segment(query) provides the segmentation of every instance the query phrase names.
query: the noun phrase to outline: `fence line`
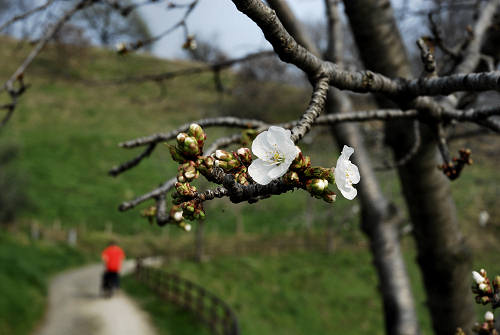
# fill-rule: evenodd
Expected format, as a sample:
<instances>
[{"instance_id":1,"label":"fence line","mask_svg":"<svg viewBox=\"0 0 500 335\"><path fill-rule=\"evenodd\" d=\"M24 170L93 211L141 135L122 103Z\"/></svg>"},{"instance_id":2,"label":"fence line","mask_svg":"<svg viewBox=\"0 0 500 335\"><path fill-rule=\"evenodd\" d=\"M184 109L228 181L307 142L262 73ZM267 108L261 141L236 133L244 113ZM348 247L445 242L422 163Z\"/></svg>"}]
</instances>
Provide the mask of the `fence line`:
<instances>
[{"instance_id":1,"label":"fence line","mask_svg":"<svg viewBox=\"0 0 500 335\"><path fill-rule=\"evenodd\" d=\"M183 308L188 309L196 315L198 319L208 325L213 333L217 335L240 335L239 328L236 316L232 309L223 301L213 294L202 287L186 279L182 278L175 274L169 273L161 269L145 266L139 258L138 260L135 275L137 279L148 286L160 297L166 300L174 303Z\"/></svg>"}]
</instances>

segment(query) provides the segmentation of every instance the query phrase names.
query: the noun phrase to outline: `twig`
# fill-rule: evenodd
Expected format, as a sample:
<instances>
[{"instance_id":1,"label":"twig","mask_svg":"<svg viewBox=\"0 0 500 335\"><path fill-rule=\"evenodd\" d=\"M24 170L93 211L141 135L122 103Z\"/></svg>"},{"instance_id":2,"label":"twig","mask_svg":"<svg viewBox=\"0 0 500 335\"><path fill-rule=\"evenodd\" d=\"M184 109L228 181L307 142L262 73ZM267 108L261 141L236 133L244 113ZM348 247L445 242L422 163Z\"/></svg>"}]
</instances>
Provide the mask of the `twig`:
<instances>
[{"instance_id":1,"label":"twig","mask_svg":"<svg viewBox=\"0 0 500 335\"><path fill-rule=\"evenodd\" d=\"M149 144L145 150L139 155L128 161L118 166L114 167L108 172L111 176L115 177L122 173L123 172L132 168L138 165L142 160L143 159L150 156L150 155L154 150L157 144L158 143L152 142L154 143Z\"/></svg>"},{"instance_id":2,"label":"twig","mask_svg":"<svg viewBox=\"0 0 500 335\"><path fill-rule=\"evenodd\" d=\"M234 117L217 117L215 118L211 118L201 119L193 122L203 127L211 127L220 126L236 128L250 129L254 129L268 125L265 122L253 119L245 119ZM173 139L181 132L186 132L192 122L189 122L172 131L165 133L159 133L148 136L135 139L120 143L119 146L125 148L133 148L139 146L148 145L152 143L164 142Z\"/></svg>"},{"instance_id":3,"label":"twig","mask_svg":"<svg viewBox=\"0 0 500 335\"><path fill-rule=\"evenodd\" d=\"M310 103L307 109L302 116L298 123L292 130L291 140L295 143L299 141L310 129L316 118L324 111L327 96L328 88L329 90L328 82L328 78L324 77L319 79L314 88Z\"/></svg>"},{"instance_id":4,"label":"twig","mask_svg":"<svg viewBox=\"0 0 500 335\"><path fill-rule=\"evenodd\" d=\"M30 16L35 13L43 10L50 6L55 0L48 0L46 3L40 6L34 8L21 14L15 16L0 26L0 32L6 28L8 26L17 21L21 20Z\"/></svg>"},{"instance_id":5,"label":"twig","mask_svg":"<svg viewBox=\"0 0 500 335\"><path fill-rule=\"evenodd\" d=\"M415 120L413 123L414 138L414 142L412 146L406 154L401 158L391 164L387 162L385 165L373 168L376 171L385 171L393 169L402 166L406 165L418 152L421 144L421 140L420 127L419 122Z\"/></svg>"}]
</instances>

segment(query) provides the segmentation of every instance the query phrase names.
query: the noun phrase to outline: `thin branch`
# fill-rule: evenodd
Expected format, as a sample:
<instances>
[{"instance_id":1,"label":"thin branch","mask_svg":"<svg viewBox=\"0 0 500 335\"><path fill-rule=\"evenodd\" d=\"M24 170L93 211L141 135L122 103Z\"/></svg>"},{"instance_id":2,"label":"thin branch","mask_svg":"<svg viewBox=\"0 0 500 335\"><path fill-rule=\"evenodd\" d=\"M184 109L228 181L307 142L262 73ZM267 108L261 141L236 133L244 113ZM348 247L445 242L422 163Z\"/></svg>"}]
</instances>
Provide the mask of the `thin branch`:
<instances>
[{"instance_id":1,"label":"thin branch","mask_svg":"<svg viewBox=\"0 0 500 335\"><path fill-rule=\"evenodd\" d=\"M152 142L154 143L149 144L145 150L139 155L128 161L118 166L113 167L108 173L110 175L114 177L115 177L124 172L136 166L145 158L150 156L150 155L154 150L157 144L158 143Z\"/></svg>"},{"instance_id":2,"label":"thin branch","mask_svg":"<svg viewBox=\"0 0 500 335\"><path fill-rule=\"evenodd\" d=\"M10 94L12 101L12 106L0 123L0 128L4 126L9 120L14 112L18 97L24 93L27 87L23 81L23 76L25 71L46 45L67 21L78 11L92 4L98 0L82 0L76 4L73 8L64 13L55 24L51 26L45 34L39 41L24 61L4 84L0 90L0 94L2 91L6 91ZM16 82L19 82L20 86L17 90L14 86Z\"/></svg>"},{"instance_id":3,"label":"thin branch","mask_svg":"<svg viewBox=\"0 0 500 335\"><path fill-rule=\"evenodd\" d=\"M129 77L118 79L107 82L97 82L97 84L110 84L119 85L133 83L140 83L152 81L159 82L172 79L177 77L197 74L212 71L216 72L230 67L236 64L262 57L274 56L274 52L270 51L260 51L258 52L252 53L242 57L211 64L207 64L203 65L180 70L148 75ZM96 82L90 82L94 84Z\"/></svg>"},{"instance_id":4,"label":"thin branch","mask_svg":"<svg viewBox=\"0 0 500 335\"><path fill-rule=\"evenodd\" d=\"M421 141L420 126L418 121L414 119L413 124L414 138L414 142L412 146L405 155L396 161L392 163L386 163L385 165L375 168L376 171L385 171L393 169L405 165L417 154L419 150L421 145Z\"/></svg>"},{"instance_id":5,"label":"thin branch","mask_svg":"<svg viewBox=\"0 0 500 335\"><path fill-rule=\"evenodd\" d=\"M161 195L164 194L174 187L174 186L177 181L176 177L175 177L168 180L157 188L130 201L126 201L122 203L119 207L119 211L125 211L135 207L141 203L149 199L153 198L157 198Z\"/></svg>"},{"instance_id":6,"label":"thin branch","mask_svg":"<svg viewBox=\"0 0 500 335\"><path fill-rule=\"evenodd\" d=\"M328 84L328 78L324 77L319 79L314 88L311 100L307 109L296 126L292 130L292 134L291 138L294 143L298 142L310 129L312 125L318 116L324 111L329 87Z\"/></svg>"},{"instance_id":7,"label":"thin branch","mask_svg":"<svg viewBox=\"0 0 500 335\"><path fill-rule=\"evenodd\" d=\"M247 129L254 129L267 126L265 122L253 119L243 119L235 117L218 117L212 118L201 119L194 122L203 127L211 127L220 126ZM148 145L152 143L164 142L173 139L181 132L187 131L192 122L184 124L175 130L165 133L159 133L148 136L135 139L120 143L119 146L125 148L134 148L138 146Z\"/></svg>"},{"instance_id":8,"label":"thin branch","mask_svg":"<svg viewBox=\"0 0 500 335\"><path fill-rule=\"evenodd\" d=\"M147 45L152 44L160 40L174 31L183 26L186 39L189 37L186 21L189 16L195 8L198 3L198 0L195 0L183 7L187 7L187 9L183 16L181 20L180 20L175 24L161 33L157 35L147 39L138 41L130 45L127 49L128 51L133 50L137 50ZM168 7L171 8L177 8L175 7L181 8L181 6Z\"/></svg>"},{"instance_id":9,"label":"thin branch","mask_svg":"<svg viewBox=\"0 0 500 335\"><path fill-rule=\"evenodd\" d=\"M30 16L35 13L43 10L50 6L55 0L48 0L46 3L40 6L34 8L21 14L15 16L10 19L0 26L0 32L10 25L17 21L24 19Z\"/></svg>"},{"instance_id":10,"label":"thin branch","mask_svg":"<svg viewBox=\"0 0 500 335\"><path fill-rule=\"evenodd\" d=\"M423 38L419 38L417 41L417 46L419 47L421 55L421 59L424 65L424 67L426 74L426 75L422 77L435 77L437 76L436 69L436 62L433 54L426 42Z\"/></svg>"},{"instance_id":11,"label":"thin branch","mask_svg":"<svg viewBox=\"0 0 500 335\"><path fill-rule=\"evenodd\" d=\"M474 27L473 38L468 45L464 52L464 56L462 61L455 70L455 73L468 73L474 71L480 59L480 52L484 36L488 29L500 4L500 0L491 0L484 7L479 18Z\"/></svg>"}]
</instances>

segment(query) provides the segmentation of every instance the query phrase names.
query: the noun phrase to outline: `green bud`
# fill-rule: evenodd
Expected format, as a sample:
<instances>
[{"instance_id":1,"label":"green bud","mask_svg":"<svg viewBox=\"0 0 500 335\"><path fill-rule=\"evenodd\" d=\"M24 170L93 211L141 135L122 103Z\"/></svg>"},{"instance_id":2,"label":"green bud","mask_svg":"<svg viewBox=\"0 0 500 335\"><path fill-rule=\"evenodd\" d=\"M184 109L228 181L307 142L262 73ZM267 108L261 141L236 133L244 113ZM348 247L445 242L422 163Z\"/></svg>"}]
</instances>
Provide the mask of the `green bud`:
<instances>
[{"instance_id":1,"label":"green bud","mask_svg":"<svg viewBox=\"0 0 500 335\"><path fill-rule=\"evenodd\" d=\"M188 136L188 134L184 133L179 133L176 138L177 142L180 145L178 146L182 146L185 141L185 140Z\"/></svg>"},{"instance_id":2,"label":"green bud","mask_svg":"<svg viewBox=\"0 0 500 335\"><path fill-rule=\"evenodd\" d=\"M300 179L298 173L294 171L289 171L284 175L283 179L287 184L294 185L299 185L300 183Z\"/></svg>"},{"instance_id":3,"label":"green bud","mask_svg":"<svg viewBox=\"0 0 500 335\"><path fill-rule=\"evenodd\" d=\"M310 166L311 162L310 157L308 156L304 156L302 152L299 152L299 153L290 166L289 170L294 170L301 171L305 169Z\"/></svg>"},{"instance_id":4,"label":"green bud","mask_svg":"<svg viewBox=\"0 0 500 335\"><path fill-rule=\"evenodd\" d=\"M182 154L177 147L169 145L169 150L173 160L180 163L184 163L186 160L186 159Z\"/></svg>"},{"instance_id":5,"label":"green bud","mask_svg":"<svg viewBox=\"0 0 500 335\"><path fill-rule=\"evenodd\" d=\"M327 190L322 194L322 199L327 202L329 203L333 203L336 199L336 195L333 191Z\"/></svg>"},{"instance_id":6,"label":"green bud","mask_svg":"<svg viewBox=\"0 0 500 335\"><path fill-rule=\"evenodd\" d=\"M197 141L200 147L202 147L204 142L206 138L206 135L202 128L202 127L197 124L193 123L194 124L191 124L188 131L190 135L194 137Z\"/></svg>"},{"instance_id":7,"label":"green bud","mask_svg":"<svg viewBox=\"0 0 500 335\"><path fill-rule=\"evenodd\" d=\"M191 156L196 156L200 154L200 152L201 152L196 139L193 137L186 137L182 146L183 152L184 152Z\"/></svg>"},{"instance_id":8,"label":"green bud","mask_svg":"<svg viewBox=\"0 0 500 335\"><path fill-rule=\"evenodd\" d=\"M234 156L230 152L223 150L216 150L215 155L216 159L221 161L225 161L227 162L231 160L234 160Z\"/></svg>"},{"instance_id":9,"label":"green bud","mask_svg":"<svg viewBox=\"0 0 500 335\"><path fill-rule=\"evenodd\" d=\"M304 170L304 174L306 177L313 178L322 179L326 179L328 182L333 184L335 182L333 169L329 169L321 167L308 167Z\"/></svg>"},{"instance_id":10,"label":"green bud","mask_svg":"<svg viewBox=\"0 0 500 335\"><path fill-rule=\"evenodd\" d=\"M327 189L328 185L328 181L324 179L310 179L306 181L306 188L311 194L316 195L322 195L325 190Z\"/></svg>"},{"instance_id":11,"label":"green bud","mask_svg":"<svg viewBox=\"0 0 500 335\"><path fill-rule=\"evenodd\" d=\"M242 147L237 150L237 152L236 152L241 161L244 165L248 166L250 165L252 161L252 157L251 152L249 148Z\"/></svg>"}]
</instances>

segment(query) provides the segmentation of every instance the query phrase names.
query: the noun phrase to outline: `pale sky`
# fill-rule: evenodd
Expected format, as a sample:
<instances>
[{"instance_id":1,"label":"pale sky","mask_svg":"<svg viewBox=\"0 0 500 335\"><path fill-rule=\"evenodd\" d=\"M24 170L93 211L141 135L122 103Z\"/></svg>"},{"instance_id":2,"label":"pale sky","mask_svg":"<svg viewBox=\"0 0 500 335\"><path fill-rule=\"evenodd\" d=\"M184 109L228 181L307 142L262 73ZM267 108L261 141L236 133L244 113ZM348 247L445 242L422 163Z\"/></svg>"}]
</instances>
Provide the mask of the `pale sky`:
<instances>
[{"instance_id":1,"label":"pale sky","mask_svg":"<svg viewBox=\"0 0 500 335\"><path fill-rule=\"evenodd\" d=\"M188 19L188 26L192 34L206 40L215 39L222 49L234 57L241 56L253 51L271 48L256 24L236 9L235 5L229 0L201 0ZM184 9L166 10L157 5L143 7L141 11L148 23L154 35L158 34L178 22L184 13ZM169 58L178 58L183 56L182 45L184 41L184 32L180 29L174 33L167 36L156 44L152 52L158 56ZM290 4L296 15L302 20L323 20L324 13L323 6L323 0L290 0ZM178 3L188 3L191 1L182 1Z\"/></svg>"}]
</instances>

